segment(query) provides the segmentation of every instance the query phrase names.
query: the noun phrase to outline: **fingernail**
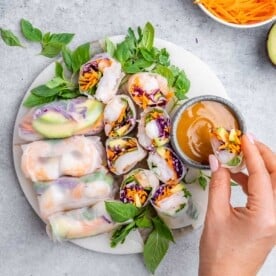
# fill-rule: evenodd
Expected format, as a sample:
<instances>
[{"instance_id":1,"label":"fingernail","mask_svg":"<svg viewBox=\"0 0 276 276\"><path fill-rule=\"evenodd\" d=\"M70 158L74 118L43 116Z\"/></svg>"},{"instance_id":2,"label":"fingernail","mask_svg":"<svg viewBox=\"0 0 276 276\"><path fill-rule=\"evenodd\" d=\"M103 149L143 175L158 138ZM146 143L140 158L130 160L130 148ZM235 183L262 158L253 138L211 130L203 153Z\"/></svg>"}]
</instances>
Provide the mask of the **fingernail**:
<instances>
[{"instance_id":1,"label":"fingernail","mask_svg":"<svg viewBox=\"0 0 276 276\"><path fill-rule=\"evenodd\" d=\"M215 155L209 155L209 162L211 171L213 172L217 171L217 170L219 166L219 164L217 158L216 159Z\"/></svg>"},{"instance_id":2,"label":"fingernail","mask_svg":"<svg viewBox=\"0 0 276 276\"><path fill-rule=\"evenodd\" d=\"M254 142L255 138L254 140L254 135L250 133L246 133L246 135L249 141L253 144L256 142Z\"/></svg>"}]
</instances>

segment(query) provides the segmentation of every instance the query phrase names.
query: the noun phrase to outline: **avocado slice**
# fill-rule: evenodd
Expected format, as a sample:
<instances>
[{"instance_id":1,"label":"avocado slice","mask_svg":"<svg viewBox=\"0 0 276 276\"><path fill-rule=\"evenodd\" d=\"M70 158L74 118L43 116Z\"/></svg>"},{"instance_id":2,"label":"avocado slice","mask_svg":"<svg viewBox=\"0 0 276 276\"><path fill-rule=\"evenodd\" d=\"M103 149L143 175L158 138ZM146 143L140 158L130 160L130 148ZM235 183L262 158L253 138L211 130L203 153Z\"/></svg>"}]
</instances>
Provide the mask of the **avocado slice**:
<instances>
[{"instance_id":1,"label":"avocado slice","mask_svg":"<svg viewBox=\"0 0 276 276\"><path fill-rule=\"evenodd\" d=\"M267 48L268 56L273 65L276 65L276 22L275 22L270 29L268 33L267 42Z\"/></svg>"}]
</instances>

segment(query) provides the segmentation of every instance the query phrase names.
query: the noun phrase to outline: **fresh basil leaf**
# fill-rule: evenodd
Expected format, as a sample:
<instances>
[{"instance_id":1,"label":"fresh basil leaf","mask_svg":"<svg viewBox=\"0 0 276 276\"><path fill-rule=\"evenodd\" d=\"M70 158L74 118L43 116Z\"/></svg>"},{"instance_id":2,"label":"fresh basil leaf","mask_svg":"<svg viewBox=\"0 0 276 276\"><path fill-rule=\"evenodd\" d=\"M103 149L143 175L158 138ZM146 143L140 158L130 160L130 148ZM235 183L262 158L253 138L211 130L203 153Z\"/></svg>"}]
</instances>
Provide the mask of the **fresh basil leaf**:
<instances>
[{"instance_id":1,"label":"fresh basil leaf","mask_svg":"<svg viewBox=\"0 0 276 276\"><path fill-rule=\"evenodd\" d=\"M47 33L43 35L42 39L42 43L43 45L49 42L50 40L51 34L52 33L48 32Z\"/></svg>"},{"instance_id":2,"label":"fresh basil leaf","mask_svg":"<svg viewBox=\"0 0 276 276\"><path fill-rule=\"evenodd\" d=\"M67 89L63 90L60 94L59 97L63 99L72 99L77 97L81 95L80 94L78 90L72 90Z\"/></svg>"},{"instance_id":3,"label":"fresh basil leaf","mask_svg":"<svg viewBox=\"0 0 276 276\"><path fill-rule=\"evenodd\" d=\"M134 62L134 66L135 65L140 68L141 71L151 66L153 63L152 61L148 61L144 59L141 58L137 60Z\"/></svg>"},{"instance_id":4,"label":"fresh basil leaf","mask_svg":"<svg viewBox=\"0 0 276 276\"><path fill-rule=\"evenodd\" d=\"M125 240L127 236L130 232L132 230L136 228L135 223L136 222L131 222L130 224L124 225L117 229L113 234L111 238L111 244L110 244L112 248L116 247L119 243L124 243Z\"/></svg>"},{"instance_id":5,"label":"fresh basil leaf","mask_svg":"<svg viewBox=\"0 0 276 276\"><path fill-rule=\"evenodd\" d=\"M161 75L166 78L170 87L174 86L173 85L174 80L174 76L172 72L168 67L161 65L157 65L155 69L153 70L157 73Z\"/></svg>"},{"instance_id":6,"label":"fresh basil leaf","mask_svg":"<svg viewBox=\"0 0 276 276\"><path fill-rule=\"evenodd\" d=\"M54 78L46 83L46 85L49 89L53 89L58 87L67 83L67 81L60 77L54 77Z\"/></svg>"},{"instance_id":7,"label":"fresh basil leaf","mask_svg":"<svg viewBox=\"0 0 276 276\"><path fill-rule=\"evenodd\" d=\"M134 32L132 28L128 28L128 38L132 40L134 43L136 47L137 43L138 42Z\"/></svg>"},{"instance_id":8,"label":"fresh basil leaf","mask_svg":"<svg viewBox=\"0 0 276 276\"><path fill-rule=\"evenodd\" d=\"M128 44L127 41L124 41L118 44L116 49L114 53L114 57L123 65L131 56L131 52Z\"/></svg>"},{"instance_id":9,"label":"fresh basil leaf","mask_svg":"<svg viewBox=\"0 0 276 276\"><path fill-rule=\"evenodd\" d=\"M157 217L156 217L152 219L154 226L155 230L163 237L173 242L175 242L171 231L161 218Z\"/></svg>"},{"instance_id":10,"label":"fresh basil leaf","mask_svg":"<svg viewBox=\"0 0 276 276\"><path fill-rule=\"evenodd\" d=\"M155 230L151 232L151 233L147 239L144 248L143 255L145 264L148 270L152 273L154 273L160 263L166 254L169 247L169 240L160 235L158 231Z\"/></svg>"},{"instance_id":11,"label":"fresh basil leaf","mask_svg":"<svg viewBox=\"0 0 276 276\"><path fill-rule=\"evenodd\" d=\"M137 65L129 63L127 63L123 65L123 71L128 74L133 74L137 73L141 71L139 67Z\"/></svg>"},{"instance_id":12,"label":"fresh basil leaf","mask_svg":"<svg viewBox=\"0 0 276 276\"><path fill-rule=\"evenodd\" d=\"M207 185L207 181L206 176L205 178L202 174L198 179L198 182L200 186L201 186L203 190L205 190Z\"/></svg>"},{"instance_id":13,"label":"fresh basil leaf","mask_svg":"<svg viewBox=\"0 0 276 276\"><path fill-rule=\"evenodd\" d=\"M154 27L148 21L145 26L143 30L142 36L142 40L141 42L142 46L149 50L153 47L154 39Z\"/></svg>"},{"instance_id":14,"label":"fresh basil leaf","mask_svg":"<svg viewBox=\"0 0 276 276\"><path fill-rule=\"evenodd\" d=\"M42 33L38 28L34 28L32 24L28 21L22 18L20 22L21 30L24 36L27 40L37 42L41 42L42 40Z\"/></svg>"},{"instance_id":15,"label":"fresh basil leaf","mask_svg":"<svg viewBox=\"0 0 276 276\"><path fill-rule=\"evenodd\" d=\"M113 202L109 201L111 202L105 202L105 206L113 221L118 222L124 222L135 217L138 213L139 210L134 205L127 203L129 204L125 204L121 202Z\"/></svg>"},{"instance_id":16,"label":"fresh basil leaf","mask_svg":"<svg viewBox=\"0 0 276 276\"><path fill-rule=\"evenodd\" d=\"M141 43L143 36L143 32L140 26L139 25L137 29L138 37L138 41L137 41L139 45Z\"/></svg>"},{"instance_id":17,"label":"fresh basil leaf","mask_svg":"<svg viewBox=\"0 0 276 276\"><path fill-rule=\"evenodd\" d=\"M23 47L19 40L17 36L15 35L9 30L0 29L1 31L1 36L5 44L9 46L18 46Z\"/></svg>"},{"instance_id":18,"label":"fresh basil leaf","mask_svg":"<svg viewBox=\"0 0 276 276\"><path fill-rule=\"evenodd\" d=\"M141 48L140 51L143 57L146 61L153 62L155 61L155 56L153 51L150 51L145 48Z\"/></svg>"},{"instance_id":19,"label":"fresh basil leaf","mask_svg":"<svg viewBox=\"0 0 276 276\"><path fill-rule=\"evenodd\" d=\"M185 93L188 92L188 91L190 87L190 82L183 71L181 71L178 76L175 82L174 86L179 89L183 90Z\"/></svg>"},{"instance_id":20,"label":"fresh basil leaf","mask_svg":"<svg viewBox=\"0 0 276 276\"><path fill-rule=\"evenodd\" d=\"M68 49L65 45L62 49L62 54L63 60L68 70L71 72L73 71L72 66L72 53L69 48Z\"/></svg>"},{"instance_id":21,"label":"fresh basil leaf","mask_svg":"<svg viewBox=\"0 0 276 276\"><path fill-rule=\"evenodd\" d=\"M74 36L74 34L70 33L52 33L54 34L50 34L50 36L48 42L55 42L60 43L64 45L66 45L71 42Z\"/></svg>"},{"instance_id":22,"label":"fresh basil leaf","mask_svg":"<svg viewBox=\"0 0 276 276\"><path fill-rule=\"evenodd\" d=\"M158 56L159 62L160 64L165 66L169 66L170 64L169 58L169 54L165 48L164 48L160 50L159 57Z\"/></svg>"},{"instance_id":23,"label":"fresh basil leaf","mask_svg":"<svg viewBox=\"0 0 276 276\"><path fill-rule=\"evenodd\" d=\"M60 62L56 62L55 65L55 76L60 78L64 79L64 70L62 64Z\"/></svg>"},{"instance_id":24,"label":"fresh basil leaf","mask_svg":"<svg viewBox=\"0 0 276 276\"><path fill-rule=\"evenodd\" d=\"M40 54L41 55L45 56L49 58L52 58L58 55L60 52L63 46L63 44L56 42L49 42L45 44L44 43L42 50Z\"/></svg>"},{"instance_id":25,"label":"fresh basil leaf","mask_svg":"<svg viewBox=\"0 0 276 276\"><path fill-rule=\"evenodd\" d=\"M58 94L59 90L57 89L52 89L48 87L45 85L42 85L38 86L31 90L31 92L32 94L37 96L39 97L43 97L45 98L55 96Z\"/></svg>"},{"instance_id":26,"label":"fresh basil leaf","mask_svg":"<svg viewBox=\"0 0 276 276\"><path fill-rule=\"evenodd\" d=\"M116 48L115 44L108 38L106 38L105 41L105 46L107 53L111 54L109 55L113 57L114 55L114 51L115 53Z\"/></svg>"},{"instance_id":27,"label":"fresh basil leaf","mask_svg":"<svg viewBox=\"0 0 276 276\"><path fill-rule=\"evenodd\" d=\"M147 218L149 217L143 216L142 217L135 219L135 223L138 228L148 228L152 227L152 224L151 219Z\"/></svg>"},{"instance_id":28,"label":"fresh basil leaf","mask_svg":"<svg viewBox=\"0 0 276 276\"><path fill-rule=\"evenodd\" d=\"M82 65L87 62L90 58L90 43L86 43L82 45L81 45L78 47L76 49L72 54L72 68L74 73L75 73L80 69L81 65Z\"/></svg>"},{"instance_id":29,"label":"fresh basil leaf","mask_svg":"<svg viewBox=\"0 0 276 276\"><path fill-rule=\"evenodd\" d=\"M36 106L50 102L54 101L55 99L55 97L40 97L35 95L31 93L24 102L23 105L28 108L32 108L32 107Z\"/></svg>"}]
</instances>

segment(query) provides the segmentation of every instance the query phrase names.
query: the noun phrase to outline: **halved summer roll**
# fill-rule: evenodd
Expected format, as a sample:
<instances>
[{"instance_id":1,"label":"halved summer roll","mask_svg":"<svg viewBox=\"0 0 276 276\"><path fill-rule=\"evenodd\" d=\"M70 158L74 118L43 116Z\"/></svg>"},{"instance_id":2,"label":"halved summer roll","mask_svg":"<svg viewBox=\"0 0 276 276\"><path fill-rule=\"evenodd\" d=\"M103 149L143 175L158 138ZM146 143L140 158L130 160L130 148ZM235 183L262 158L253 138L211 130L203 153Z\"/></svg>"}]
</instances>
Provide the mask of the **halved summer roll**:
<instances>
[{"instance_id":1,"label":"halved summer roll","mask_svg":"<svg viewBox=\"0 0 276 276\"><path fill-rule=\"evenodd\" d=\"M231 172L235 173L240 171L244 165L244 160L242 151L241 146L241 141L242 131L235 129L227 130L222 127L212 129L211 134L211 143L214 153L220 162L223 167L229 168Z\"/></svg>"},{"instance_id":2,"label":"halved summer roll","mask_svg":"<svg viewBox=\"0 0 276 276\"><path fill-rule=\"evenodd\" d=\"M133 99L136 104L140 107L144 109L148 107L165 106L168 102L173 96L173 93L169 89L167 79L160 75L155 73L150 73L144 72L142 73L137 73L131 76L128 81L127 86L127 90Z\"/></svg>"},{"instance_id":3,"label":"halved summer roll","mask_svg":"<svg viewBox=\"0 0 276 276\"><path fill-rule=\"evenodd\" d=\"M175 229L183 227L189 225L192 221L191 217L186 213L188 213L190 192L188 191L183 183L179 183L175 185L171 184L165 184L161 185L152 198L151 202L158 214L171 229Z\"/></svg>"},{"instance_id":4,"label":"halved summer roll","mask_svg":"<svg viewBox=\"0 0 276 276\"><path fill-rule=\"evenodd\" d=\"M86 97L79 97L74 99L57 101L31 109L23 118L19 126L19 136L26 141L33 141L45 138L63 138L81 134L92 135L100 132L103 128L103 104L95 99L89 99Z\"/></svg>"},{"instance_id":5,"label":"halved summer roll","mask_svg":"<svg viewBox=\"0 0 276 276\"><path fill-rule=\"evenodd\" d=\"M159 181L153 172L143 169L139 168L132 171L126 176L125 176L120 188L120 200L124 203L130 203L134 204L138 208L145 206L148 202L159 186Z\"/></svg>"},{"instance_id":6,"label":"halved summer roll","mask_svg":"<svg viewBox=\"0 0 276 276\"><path fill-rule=\"evenodd\" d=\"M132 101L128 96L124 95L118 95L113 98L106 106L104 110L104 124L105 134L110 137L119 137L124 136L131 132L135 126L136 122L136 110L134 105Z\"/></svg>"},{"instance_id":7,"label":"halved summer roll","mask_svg":"<svg viewBox=\"0 0 276 276\"><path fill-rule=\"evenodd\" d=\"M175 184L179 182L183 177L186 171L186 169L180 159L174 152L173 150L168 147L159 147L155 149L156 150L150 152L147 160L149 168L156 174L160 181L166 184Z\"/></svg>"},{"instance_id":8,"label":"halved summer roll","mask_svg":"<svg viewBox=\"0 0 276 276\"><path fill-rule=\"evenodd\" d=\"M79 89L81 94L95 95L95 98L105 103L109 101L114 97L118 90L119 85L124 75L122 72L120 63L114 59L110 57L110 55L106 53L102 53L96 55L89 61L82 66L80 70L79 77Z\"/></svg>"},{"instance_id":9,"label":"halved summer roll","mask_svg":"<svg viewBox=\"0 0 276 276\"><path fill-rule=\"evenodd\" d=\"M34 189L37 195L41 215L43 219L47 219L51 215L58 212L73 209L91 206L100 201L113 198L115 192L114 179L106 170L100 170L90 174L89 174L79 178L67 177L62 177L50 182L38 182L34 183Z\"/></svg>"},{"instance_id":10,"label":"halved summer roll","mask_svg":"<svg viewBox=\"0 0 276 276\"><path fill-rule=\"evenodd\" d=\"M23 153L21 161L21 167L23 172L26 177L31 179L33 182L40 181L48 181L56 179L63 175L79 177L91 173L105 165L105 156L103 147L99 137L94 137L74 136L66 139L54 140L46 140L36 141L26 145L22 145Z\"/></svg>"},{"instance_id":11,"label":"halved summer roll","mask_svg":"<svg viewBox=\"0 0 276 276\"><path fill-rule=\"evenodd\" d=\"M123 174L129 171L140 161L145 158L147 154L145 150L139 145L137 139L130 137L123 137L119 138L109 139L106 141L106 145L107 163L110 171L117 175Z\"/></svg>"},{"instance_id":12,"label":"halved summer roll","mask_svg":"<svg viewBox=\"0 0 276 276\"><path fill-rule=\"evenodd\" d=\"M168 143L170 139L171 120L169 116L165 110L160 108L155 107L153 108L147 109L142 113L138 128L138 132L137 136L140 144L145 148L149 150L153 149L155 147L159 147L164 145Z\"/></svg>"},{"instance_id":13,"label":"halved summer roll","mask_svg":"<svg viewBox=\"0 0 276 276\"><path fill-rule=\"evenodd\" d=\"M81 238L98 235L99 234L109 232L114 229L117 225L112 221L105 207L105 203L102 201L89 208L83 208L70 211L66 212L57 213L49 217L49 222L46 227L47 232L50 238L55 241L71 240L72 239Z\"/></svg>"}]
</instances>

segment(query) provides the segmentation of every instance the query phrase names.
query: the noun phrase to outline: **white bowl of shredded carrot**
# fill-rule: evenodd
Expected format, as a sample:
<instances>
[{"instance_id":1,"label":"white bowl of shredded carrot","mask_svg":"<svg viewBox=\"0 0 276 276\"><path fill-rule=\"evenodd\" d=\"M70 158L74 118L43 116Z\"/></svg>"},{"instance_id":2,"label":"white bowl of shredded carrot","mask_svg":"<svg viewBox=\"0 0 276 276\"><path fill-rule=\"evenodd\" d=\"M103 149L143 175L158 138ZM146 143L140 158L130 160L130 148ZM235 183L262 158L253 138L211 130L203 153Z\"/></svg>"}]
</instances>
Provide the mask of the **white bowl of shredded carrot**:
<instances>
[{"instance_id":1,"label":"white bowl of shredded carrot","mask_svg":"<svg viewBox=\"0 0 276 276\"><path fill-rule=\"evenodd\" d=\"M197 4L205 13L216 21L223 24L231 27L240 28L252 28L262 26L273 21L276 17L276 0L195 0L195 4Z\"/></svg>"}]
</instances>

